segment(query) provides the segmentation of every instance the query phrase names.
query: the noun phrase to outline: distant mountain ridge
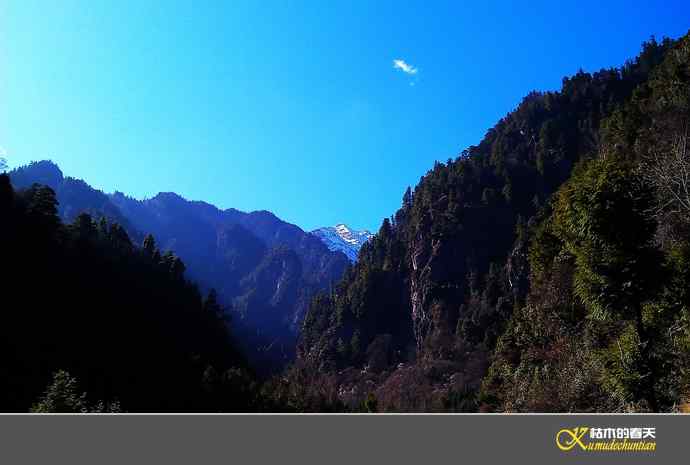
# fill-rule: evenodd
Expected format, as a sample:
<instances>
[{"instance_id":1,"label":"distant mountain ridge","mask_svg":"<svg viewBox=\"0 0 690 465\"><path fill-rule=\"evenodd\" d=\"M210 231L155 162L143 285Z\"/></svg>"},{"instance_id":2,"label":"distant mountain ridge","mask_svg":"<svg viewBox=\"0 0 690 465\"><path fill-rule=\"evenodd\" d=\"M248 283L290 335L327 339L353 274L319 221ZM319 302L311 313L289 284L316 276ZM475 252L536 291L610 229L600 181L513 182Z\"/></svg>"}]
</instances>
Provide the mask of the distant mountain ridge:
<instances>
[{"instance_id":1,"label":"distant mountain ridge","mask_svg":"<svg viewBox=\"0 0 690 465\"><path fill-rule=\"evenodd\" d=\"M359 251L363 244L374 236L369 230L354 230L345 224L341 223L331 227L323 227L312 231L312 233L321 239L331 251L339 251L344 253L351 262L356 262Z\"/></svg>"},{"instance_id":2,"label":"distant mountain ridge","mask_svg":"<svg viewBox=\"0 0 690 465\"><path fill-rule=\"evenodd\" d=\"M82 180L65 176L59 167L51 161L45 160L30 163L29 165L16 168L8 173L15 189L26 189L35 184L47 185L55 191L59 201L58 208L58 214L63 221L67 223L72 222L81 212L86 212L96 216L105 216L115 221L125 228L132 239L138 241L144 238L142 233L134 227L105 193L92 187Z\"/></svg>"},{"instance_id":3,"label":"distant mountain ridge","mask_svg":"<svg viewBox=\"0 0 690 465\"><path fill-rule=\"evenodd\" d=\"M256 364L278 368L293 357L295 343L302 320L312 296L339 280L349 263L346 254L331 250L316 236L280 219L268 211L243 212L235 209L222 210L205 202L188 200L173 192L160 193L150 199L138 200L119 192L108 194L93 188L83 181L64 176L57 165L49 161L39 161L9 172L16 189L27 188L36 183L48 185L55 190L59 203L59 215L66 222L72 222L80 212L87 212L96 217L105 216L121 224L135 241L140 244L146 234L152 234L160 250L171 250L183 260L187 267L187 275L199 284L204 291L214 288L223 304L230 308L237 334L242 338L250 359Z\"/></svg>"}]
</instances>

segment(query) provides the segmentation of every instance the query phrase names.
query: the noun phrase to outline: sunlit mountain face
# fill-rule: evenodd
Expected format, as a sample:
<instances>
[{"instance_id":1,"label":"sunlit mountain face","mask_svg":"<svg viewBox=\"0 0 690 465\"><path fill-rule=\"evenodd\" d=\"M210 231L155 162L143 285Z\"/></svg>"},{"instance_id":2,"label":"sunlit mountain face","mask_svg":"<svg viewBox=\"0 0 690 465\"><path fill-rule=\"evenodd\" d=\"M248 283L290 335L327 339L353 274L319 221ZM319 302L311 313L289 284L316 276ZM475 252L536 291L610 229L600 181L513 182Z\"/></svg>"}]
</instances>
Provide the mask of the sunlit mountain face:
<instances>
[{"instance_id":1,"label":"sunlit mountain face","mask_svg":"<svg viewBox=\"0 0 690 465\"><path fill-rule=\"evenodd\" d=\"M316 229L312 233L321 239L331 251L339 251L345 254L351 262L356 262L359 251L363 244L369 240L373 235L369 230L354 230L347 225L342 223L331 227L324 227Z\"/></svg>"}]
</instances>

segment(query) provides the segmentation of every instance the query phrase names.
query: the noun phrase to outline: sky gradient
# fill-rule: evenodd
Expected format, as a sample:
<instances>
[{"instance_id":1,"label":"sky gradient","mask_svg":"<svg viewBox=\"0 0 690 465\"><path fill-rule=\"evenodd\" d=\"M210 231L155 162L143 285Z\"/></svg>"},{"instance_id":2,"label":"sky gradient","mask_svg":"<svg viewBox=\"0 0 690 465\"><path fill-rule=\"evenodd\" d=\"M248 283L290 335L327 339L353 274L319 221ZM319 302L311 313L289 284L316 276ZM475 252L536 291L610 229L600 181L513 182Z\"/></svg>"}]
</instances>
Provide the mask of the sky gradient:
<instances>
[{"instance_id":1,"label":"sky gradient","mask_svg":"<svg viewBox=\"0 0 690 465\"><path fill-rule=\"evenodd\" d=\"M64 1L0 1L0 151L12 167L42 159L53 159L65 172L107 192L118 190L139 198L150 197L161 191L175 191L187 198L248 211L266 209L306 230L344 222L355 228L377 229L383 217L395 213L407 185L415 185L436 160L447 160L474 143L531 90L558 90L565 75L619 65L638 54L641 42L652 36L678 38L690 29L690 3L681 1L647 2L590 1L570 2L262 2Z\"/></svg>"}]
</instances>

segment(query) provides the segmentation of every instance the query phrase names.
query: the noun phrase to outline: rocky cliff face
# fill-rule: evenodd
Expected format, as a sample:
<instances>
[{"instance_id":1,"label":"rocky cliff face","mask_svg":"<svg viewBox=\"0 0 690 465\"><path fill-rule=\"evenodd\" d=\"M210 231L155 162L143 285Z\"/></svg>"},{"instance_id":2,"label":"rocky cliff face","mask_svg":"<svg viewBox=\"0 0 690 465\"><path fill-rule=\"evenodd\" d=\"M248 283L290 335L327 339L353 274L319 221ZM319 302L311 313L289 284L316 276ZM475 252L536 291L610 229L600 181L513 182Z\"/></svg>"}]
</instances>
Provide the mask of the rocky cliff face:
<instances>
[{"instance_id":1,"label":"rocky cliff face","mask_svg":"<svg viewBox=\"0 0 690 465\"><path fill-rule=\"evenodd\" d=\"M421 351L425 339L431 326L430 309L428 305L428 297L430 293L430 278L432 274L434 251L434 246L427 241L423 233L418 233L412 244L411 251L410 294L410 299L413 329L417 350Z\"/></svg>"}]
</instances>

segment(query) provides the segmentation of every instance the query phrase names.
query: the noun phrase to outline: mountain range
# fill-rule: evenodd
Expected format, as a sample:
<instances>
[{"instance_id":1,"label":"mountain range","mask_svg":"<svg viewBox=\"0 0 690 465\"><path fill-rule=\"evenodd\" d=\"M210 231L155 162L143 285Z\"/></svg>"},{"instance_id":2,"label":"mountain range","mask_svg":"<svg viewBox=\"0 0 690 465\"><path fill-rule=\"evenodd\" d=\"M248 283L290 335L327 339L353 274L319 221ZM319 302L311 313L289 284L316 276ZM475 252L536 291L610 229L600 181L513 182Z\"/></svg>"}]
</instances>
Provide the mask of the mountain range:
<instances>
[{"instance_id":1,"label":"mountain range","mask_svg":"<svg viewBox=\"0 0 690 465\"><path fill-rule=\"evenodd\" d=\"M85 181L65 176L57 165L49 161L39 161L10 171L11 180L16 189L28 188L35 183L50 186L57 194L59 216L68 224L84 211L97 218L103 216L122 225L132 239L141 244L146 234L151 234L160 250L171 250L186 263L188 277L197 282L205 292L215 289L222 304L226 306L234 321L235 330L249 357L262 372L277 369L292 359L296 340L302 320L312 296L317 292L325 290L339 279L353 257L357 242L338 248L332 248L333 244L280 219L268 211L243 212L235 209L222 210L205 202L187 200L172 192L160 193L150 199L138 200L119 192L106 194L88 185Z\"/></svg>"}]
</instances>

